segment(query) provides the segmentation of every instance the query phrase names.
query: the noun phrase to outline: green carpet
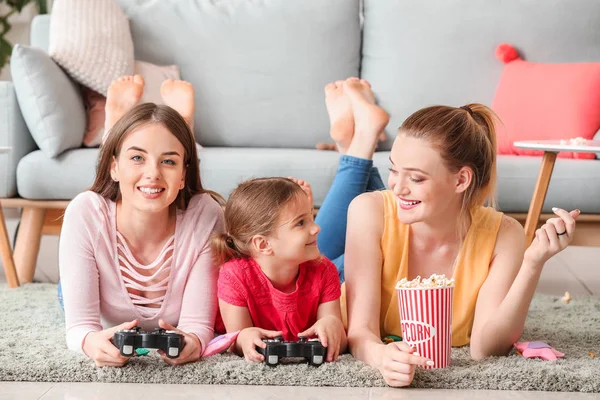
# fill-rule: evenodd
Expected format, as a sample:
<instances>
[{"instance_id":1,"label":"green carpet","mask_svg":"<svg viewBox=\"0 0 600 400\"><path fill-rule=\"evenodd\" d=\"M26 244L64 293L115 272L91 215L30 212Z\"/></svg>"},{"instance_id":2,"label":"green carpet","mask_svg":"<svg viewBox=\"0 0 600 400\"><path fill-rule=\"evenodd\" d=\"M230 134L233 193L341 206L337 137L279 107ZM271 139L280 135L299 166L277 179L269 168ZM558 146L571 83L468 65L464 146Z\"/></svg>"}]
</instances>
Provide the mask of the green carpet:
<instances>
[{"instance_id":1,"label":"green carpet","mask_svg":"<svg viewBox=\"0 0 600 400\"><path fill-rule=\"evenodd\" d=\"M17 289L8 289L6 284L0 284L0 323L5 332L0 339L0 381L87 382L175 383L326 386L386 386L377 371L348 355L342 356L339 361L316 368L303 364L291 364L270 368L260 364L250 364L232 354L210 357L200 362L178 367L166 366L154 352L149 356L132 359L124 368L96 368L93 362L66 349L63 315L56 298L56 284L29 284ZM536 340L545 341L567 355L562 359L553 362L522 358L514 353L508 357L490 358L478 362L469 359L468 348L453 349L451 367L441 370L418 370L412 386L420 388L527 390L600 392L600 297L576 297L566 306L555 297L536 295L532 304L522 340ZM588 355L591 350L599 356L595 359Z\"/></svg>"}]
</instances>

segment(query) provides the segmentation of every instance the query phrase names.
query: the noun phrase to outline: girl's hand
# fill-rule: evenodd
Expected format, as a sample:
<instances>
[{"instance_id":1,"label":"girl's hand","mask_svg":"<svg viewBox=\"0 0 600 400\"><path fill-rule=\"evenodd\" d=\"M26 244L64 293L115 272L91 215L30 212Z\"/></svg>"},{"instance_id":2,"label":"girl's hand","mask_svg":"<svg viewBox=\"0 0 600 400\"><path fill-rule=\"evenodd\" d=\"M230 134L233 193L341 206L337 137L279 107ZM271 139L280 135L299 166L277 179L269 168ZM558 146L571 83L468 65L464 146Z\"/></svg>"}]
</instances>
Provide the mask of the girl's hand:
<instances>
[{"instance_id":1,"label":"girl's hand","mask_svg":"<svg viewBox=\"0 0 600 400\"><path fill-rule=\"evenodd\" d=\"M553 208L553 212L559 217L547 220L545 224L536 231L536 235L529 248L525 251L524 260L537 265L543 265L547 260L567 247L572 240L575 230L575 221L580 214L580 210L576 210L569 212L557 208Z\"/></svg>"},{"instance_id":2,"label":"girl's hand","mask_svg":"<svg viewBox=\"0 0 600 400\"><path fill-rule=\"evenodd\" d=\"M417 365L425 366L426 365L433 365L433 361L427 359L421 356L412 348L404 342L393 342L386 345L383 354L381 365L379 369L382 374L384 379L388 385L395 387L401 387L410 385L414 377L415 370Z\"/></svg>"},{"instance_id":3,"label":"girl's hand","mask_svg":"<svg viewBox=\"0 0 600 400\"><path fill-rule=\"evenodd\" d=\"M199 338L195 334L186 333L174 327L161 319L159 321L159 327L163 329L176 332L184 336L184 345L182 350L177 358L169 358L163 350L159 350L157 351L161 356L164 362L172 366L186 364L186 363L198 361L201 357L202 349Z\"/></svg>"},{"instance_id":4,"label":"girl's hand","mask_svg":"<svg viewBox=\"0 0 600 400\"><path fill-rule=\"evenodd\" d=\"M346 334L342 321L334 315L329 315L321 318L310 328L298 334L299 337L308 337L306 338L317 336L321 342L322 345L327 348L327 356L326 361L331 362L337 360L340 352L340 347L342 339Z\"/></svg>"},{"instance_id":5,"label":"girl's hand","mask_svg":"<svg viewBox=\"0 0 600 400\"><path fill-rule=\"evenodd\" d=\"M266 348L266 344L261 340L264 338L275 338L283 335L283 332L266 330L254 327L242 329L237 338L237 347L241 349L243 355L248 362L263 362L265 357L256 350L256 346L263 348Z\"/></svg>"},{"instance_id":6,"label":"girl's hand","mask_svg":"<svg viewBox=\"0 0 600 400\"><path fill-rule=\"evenodd\" d=\"M83 345L83 350L86 355L94 361L97 367L111 366L114 367L121 367L126 364L130 357L122 356L119 349L110 341L118 330L127 330L131 329L137 325L137 320L133 320L108 329L96 332L91 332L86 335Z\"/></svg>"}]
</instances>

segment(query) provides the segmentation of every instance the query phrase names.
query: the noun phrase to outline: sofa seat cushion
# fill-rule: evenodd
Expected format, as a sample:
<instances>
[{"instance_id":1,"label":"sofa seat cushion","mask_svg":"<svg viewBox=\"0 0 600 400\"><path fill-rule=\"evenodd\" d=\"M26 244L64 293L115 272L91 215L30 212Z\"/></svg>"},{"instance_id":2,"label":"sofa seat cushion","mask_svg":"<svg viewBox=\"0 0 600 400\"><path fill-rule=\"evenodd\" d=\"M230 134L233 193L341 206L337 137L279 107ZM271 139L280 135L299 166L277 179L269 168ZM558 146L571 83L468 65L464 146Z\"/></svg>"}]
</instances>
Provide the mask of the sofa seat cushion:
<instances>
[{"instance_id":1,"label":"sofa seat cushion","mask_svg":"<svg viewBox=\"0 0 600 400\"><path fill-rule=\"evenodd\" d=\"M337 152L300 149L203 148L199 154L201 159L200 168L204 187L218 192L226 197L241 181L254 177L277 176L292 176L306 180L312 185L316 207L321 205L336 174L339 156ZM24 198L62 200L72 198L92 185L95 174L95 167L99 149L79 149L67 151L55 159L48 158L40 151L35 151L22 158L17 168L17 179L19 194ZM548 213L555 206L567 209L579 208L585 213L600 213L600 184L600 160L585 160L559 159L556 163L543 210ZM527 213L541 164L541 157L503 155L498 157L498 201L501 211ZM374 162L386 184L389 173L389 151L375 153Z\"/></svg>"},{"instance_id":2,"label":"sofa seat cushion","mask_svg":"<svg viewBox=\"0 0 600 400\"><path fill-rule=\"evenodd\" d=\"M335 176L339 155L335 152L301 149L227 148L204 148L199 152L201 176L203 186L226 196L243 180L254 177L275 176L292 176L309 181L313 188L316 205L321 204ZM95 170L99 149L95 148L83 148L65 152L55 159L48 158L40 151L35 151L22 158L17 169L17 183L20 196L31 199L46 199L59 200L70 199L91 186L95 176Z\"/></svg>"}]
</instances>

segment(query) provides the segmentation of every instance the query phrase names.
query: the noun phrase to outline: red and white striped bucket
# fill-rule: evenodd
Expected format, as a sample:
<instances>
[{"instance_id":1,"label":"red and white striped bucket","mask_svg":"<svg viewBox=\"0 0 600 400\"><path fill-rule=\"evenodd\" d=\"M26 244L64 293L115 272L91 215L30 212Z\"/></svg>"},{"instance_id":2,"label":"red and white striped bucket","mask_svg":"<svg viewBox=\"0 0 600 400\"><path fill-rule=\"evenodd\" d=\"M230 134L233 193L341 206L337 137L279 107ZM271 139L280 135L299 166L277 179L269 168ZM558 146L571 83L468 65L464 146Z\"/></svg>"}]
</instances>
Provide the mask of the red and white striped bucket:
<instances>
[{"instance_id":1,"label":"red and white striped bucket","mask_svg":"<svg viewBox=\"0 0 600 400\"><path fill-rule=\"evenodd\" d=\"M420 355L433 361L435 365L422 367L427 369L444 368L451 364L452 324L452 314L453 286L448 287L420 288L397 288L403 341L415 349Z\"/></svg>"}]
</instances>

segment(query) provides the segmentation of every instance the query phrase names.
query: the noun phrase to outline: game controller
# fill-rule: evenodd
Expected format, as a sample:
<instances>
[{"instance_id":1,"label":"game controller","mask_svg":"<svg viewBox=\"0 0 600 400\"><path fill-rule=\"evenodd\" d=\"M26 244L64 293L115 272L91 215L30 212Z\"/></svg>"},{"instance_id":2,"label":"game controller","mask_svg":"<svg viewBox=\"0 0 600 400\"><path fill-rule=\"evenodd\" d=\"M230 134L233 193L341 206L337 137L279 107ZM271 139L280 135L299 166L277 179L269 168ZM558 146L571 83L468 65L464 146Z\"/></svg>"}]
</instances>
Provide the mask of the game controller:
<instances>
[{"instance_id":1,"label":"game controller","mask_svg":"<svg viewBox=\"0 0 600 400\"><path fill-rule=\"evenodd\" d=\"M285 342L282 337L277 337L273 339L262 339L267 348L256 347L257 351L264 356L264 362L270 366L276 366L281 358L303 357L312 365L317 366L321 365L325 361L326 349L317 338L309 340L304 337L300 337L298 342Z\"/></svg>"},{"instance_id":2,"label":"game controller","mask_svg":"<svg viewBox=\"0 0 600 400\"><path fill-rule=\"evenodd\" d=\"M174 331L167 331L163 329L157 328L152 332L141 331L140 327L136 327L130 330L121 330L116 332L113 337L112 341L115 347L119 348L121 355L129 357L134 355L136 349L141 348L147 348L163 350L168 358L177 358L182 350L184 343L184 336Z\"/></svg>"}]
</instances>

